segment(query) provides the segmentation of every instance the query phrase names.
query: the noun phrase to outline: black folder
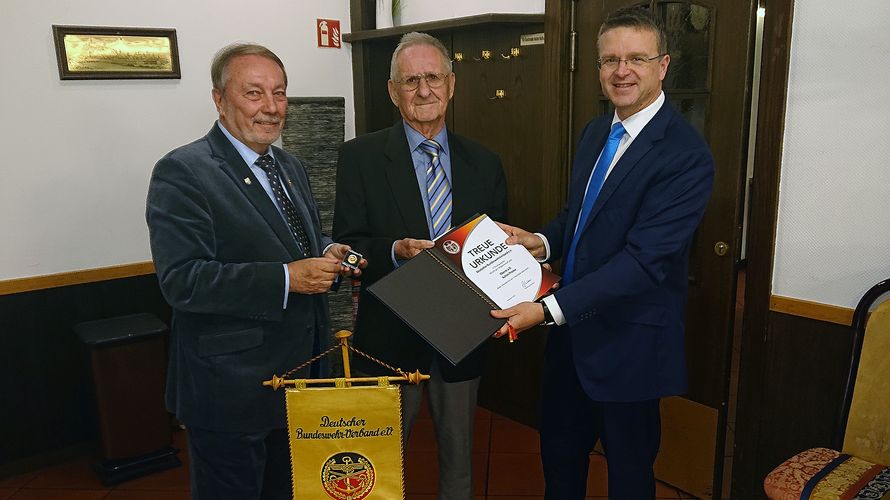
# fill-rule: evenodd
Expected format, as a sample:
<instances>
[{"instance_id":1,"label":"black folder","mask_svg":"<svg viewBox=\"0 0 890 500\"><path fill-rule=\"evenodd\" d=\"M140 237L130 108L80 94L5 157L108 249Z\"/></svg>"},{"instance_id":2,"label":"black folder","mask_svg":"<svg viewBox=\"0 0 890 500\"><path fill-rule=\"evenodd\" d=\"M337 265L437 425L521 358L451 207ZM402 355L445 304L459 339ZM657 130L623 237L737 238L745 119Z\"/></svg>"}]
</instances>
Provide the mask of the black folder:
<instances>
[{"instance_id":1,"label":"black folder","mask_svg":"<svg viewBox=\"0 0 890 500\"><path fill-rule=\"evenodd\" d=\"M423 251L380 280L370 286L368 290L453 364L457 364L478 347L504 324L506 320L491 318L490 311L499 308L482 292L459 272L448 265L447 260L436 254L440 250L436 247Z\"/></svg>"}]
</instances>

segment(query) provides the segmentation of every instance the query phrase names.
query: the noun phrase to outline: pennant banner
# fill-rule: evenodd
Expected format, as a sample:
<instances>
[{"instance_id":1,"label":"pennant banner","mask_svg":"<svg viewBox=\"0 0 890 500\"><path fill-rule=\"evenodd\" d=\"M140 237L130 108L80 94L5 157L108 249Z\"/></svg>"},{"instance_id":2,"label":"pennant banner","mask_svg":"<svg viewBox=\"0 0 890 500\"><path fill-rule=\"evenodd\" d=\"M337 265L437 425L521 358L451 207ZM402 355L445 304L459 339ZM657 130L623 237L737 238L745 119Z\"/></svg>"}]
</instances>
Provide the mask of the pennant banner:
<instances>
[{"instance_id":1,"label":"pennant banner","mask_svg":"<svg viewBox=\"0 0 890 500\"><path fill-rule=\"evenodd\" d=\"M385 378L378 386L302 388L287 389L285 394L292 467L294 498L351 500L398 499L404 498L402 447L401 405L399 386L387 385Z\"/></svg>"}]
</instances>

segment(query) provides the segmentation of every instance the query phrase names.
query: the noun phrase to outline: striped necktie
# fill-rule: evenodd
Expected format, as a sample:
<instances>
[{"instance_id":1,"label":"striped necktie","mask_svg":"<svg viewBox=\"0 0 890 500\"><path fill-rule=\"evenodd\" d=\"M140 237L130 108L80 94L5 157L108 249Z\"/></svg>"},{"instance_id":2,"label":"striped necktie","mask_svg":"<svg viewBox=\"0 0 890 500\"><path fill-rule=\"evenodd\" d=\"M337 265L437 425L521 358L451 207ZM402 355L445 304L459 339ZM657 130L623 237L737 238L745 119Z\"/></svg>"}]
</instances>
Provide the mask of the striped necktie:
<instances>
[{"instance_id":1,"label":"striped necktie","mask_svg":"<svg viewBox=\"0 0 890 500\"><path fill-rule=\"evenodd\" d=\"M619 144L625 133L625 129L620 122L616 122L612 127L599 159L595 165L590 178L582 205L578 220L564 265L563 285L569 284L573 279L576 250L580 237L598 195L604 183L608 170L617 151Z\"/></svg>"},{"instance_id":2,"label":"striped necktie","mask_svg":"<svg viewBox=\"0 0 890 500\"><path fill-rule=\"evenodd\" d=\"M431 158L426 170L427 197L428 195L433 240L448 231L451 227L452 199L451 188L440 159L442 147L439 143L431 139L426 139L418 146Z\"/></svg>"}]
</instances>

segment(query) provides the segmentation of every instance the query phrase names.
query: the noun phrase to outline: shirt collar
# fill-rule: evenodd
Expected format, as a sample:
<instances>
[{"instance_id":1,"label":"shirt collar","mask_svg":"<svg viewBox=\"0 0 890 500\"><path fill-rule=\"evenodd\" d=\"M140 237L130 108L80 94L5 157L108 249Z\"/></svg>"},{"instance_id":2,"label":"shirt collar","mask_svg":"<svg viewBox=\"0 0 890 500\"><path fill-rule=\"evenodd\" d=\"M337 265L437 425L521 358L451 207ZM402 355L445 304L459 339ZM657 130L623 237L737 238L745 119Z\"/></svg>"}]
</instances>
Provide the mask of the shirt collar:
<instances>
[{"instance_id":1,"label":"shirt collar","mask_svg":"<svg viewBox=\"0 0 890 500\"><path fill-rule=\"evenodd\" d=\"M410 151L412 152L416 151L418 147L426 138L403 120L403 124L408 142ZM447 129L444 125L441 130L432 139L439 143L442 148L441 154L448 155L448 149Z\"/></svg>"},{"instance_id":2,"label":"shirt collar","mask_svg":"<svg viewBox=\"0 0 890 500\"><path fill-rule=\"evenodd\" d=\"M635 138L651 120L657 113L665 102L665 96L663 90L654 102L636 113L623 120L618 117L617 112L613 115L612 126L617 122L621 122L624 127L626 132L631 138Z\"/></svg>"},{"instance_id":3,"label":"shirt collar","mask_svg":"<svg viewBox=\"0 0 890 500\"><path fill-rule=\"evenodd\" d=\"M260 155L237 139L226 129L220 121L217 121L217 125L242 157L248 166L252 166ZM271 155L274 160L274 155L270 146L265 154Z\"/></svg>"}]
</instances>

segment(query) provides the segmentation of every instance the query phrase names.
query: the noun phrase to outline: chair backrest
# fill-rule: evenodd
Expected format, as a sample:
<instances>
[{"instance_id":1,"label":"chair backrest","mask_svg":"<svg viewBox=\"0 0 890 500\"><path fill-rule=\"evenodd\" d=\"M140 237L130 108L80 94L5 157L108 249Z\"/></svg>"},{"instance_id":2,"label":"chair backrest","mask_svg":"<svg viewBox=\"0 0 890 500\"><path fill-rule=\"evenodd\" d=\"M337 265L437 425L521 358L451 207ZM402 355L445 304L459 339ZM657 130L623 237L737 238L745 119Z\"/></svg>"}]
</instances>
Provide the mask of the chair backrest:
<instances>
[{"instance_id":1,"label":"chair backrest","mask_svg":"<svg viewBox=\"0 0 890 500\"><path fill-rule=\"evenodd\" d=\"M854 333L853 353L838 433L838 437L843 437L841 451L879 464L890 464L890 299L890 280L885 280L871 288L860 301L854 313L853 325Z\"/></svg>"}]
</instances>

